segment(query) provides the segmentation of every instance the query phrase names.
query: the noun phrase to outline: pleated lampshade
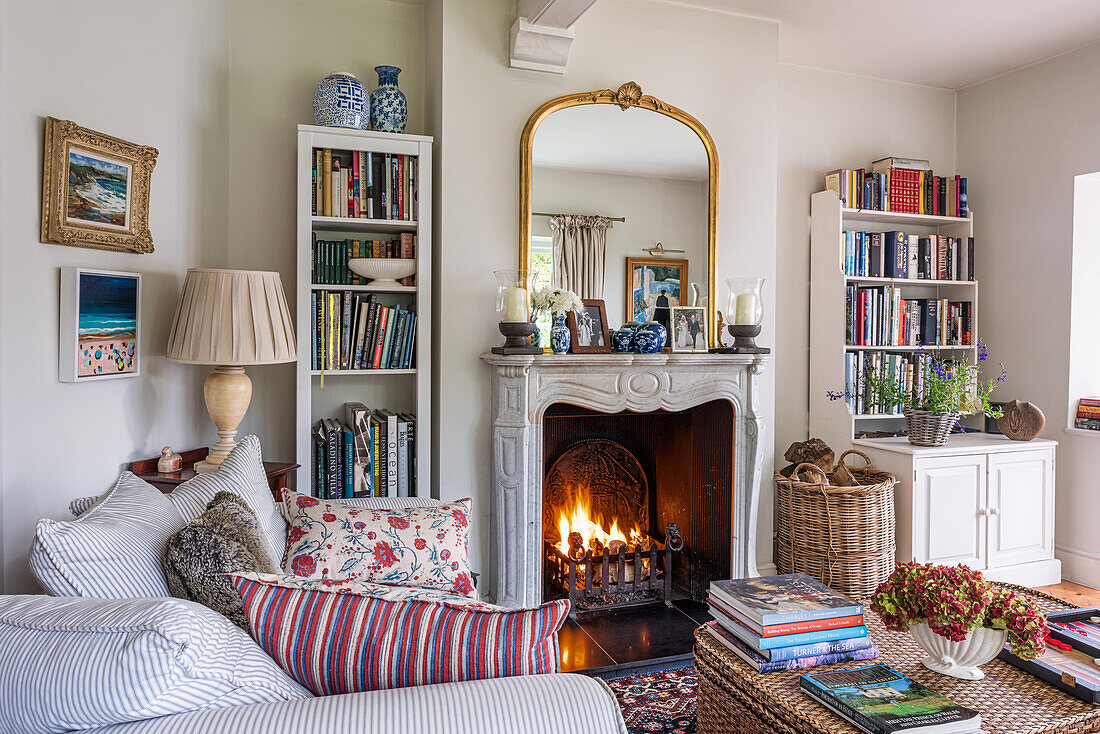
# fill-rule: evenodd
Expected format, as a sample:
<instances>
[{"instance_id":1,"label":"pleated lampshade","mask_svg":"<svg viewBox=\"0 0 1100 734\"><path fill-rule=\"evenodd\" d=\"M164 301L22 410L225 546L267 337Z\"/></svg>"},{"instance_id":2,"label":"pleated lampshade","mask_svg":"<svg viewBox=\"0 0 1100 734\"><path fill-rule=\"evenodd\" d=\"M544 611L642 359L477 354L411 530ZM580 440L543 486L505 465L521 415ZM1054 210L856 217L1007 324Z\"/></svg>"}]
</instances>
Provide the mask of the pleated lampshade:
<instances>
[{"instance_id":1,"label":"pleated lampshade","mask_svg":"<svg viewBox=\"0 0 1100 734\"><path fill-rule=\"evenodd\" d=\"M294 329L279 275L275 272L197 268L188 269L168 341L167 359L174 362L205 365L257 365L290 362L296 359Z\"/></svg>"}]
</instances>

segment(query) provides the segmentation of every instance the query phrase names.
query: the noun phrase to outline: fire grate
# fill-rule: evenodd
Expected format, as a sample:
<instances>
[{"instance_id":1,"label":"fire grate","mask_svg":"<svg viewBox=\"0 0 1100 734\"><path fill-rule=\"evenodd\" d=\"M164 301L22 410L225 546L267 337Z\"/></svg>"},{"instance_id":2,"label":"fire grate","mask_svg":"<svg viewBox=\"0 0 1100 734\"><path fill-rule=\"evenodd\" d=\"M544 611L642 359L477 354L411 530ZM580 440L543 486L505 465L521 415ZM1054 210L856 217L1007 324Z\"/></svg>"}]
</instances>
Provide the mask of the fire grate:
<instances>
[{"instance_id":1,"label":"fire grate","mask_svg":"<svg viewBox=\"0 0 1100 734\"><path fill-rule=\"evenodd\" d=\"M672 554L682 550L684 543L677 525L671 522L666 528L665 544L650 539L648 547L638 544L631 549L627 543L615 540L605 547L597 542L596 548L585 548L580 534L575 532L569 535L570 554L565 554L554 544L544 540L545 560L545 581L550 589L567 597L571 604L570 616L575 618L579 614L634 606L662 601L672 607Z\"/></svg>"}]
</instances>

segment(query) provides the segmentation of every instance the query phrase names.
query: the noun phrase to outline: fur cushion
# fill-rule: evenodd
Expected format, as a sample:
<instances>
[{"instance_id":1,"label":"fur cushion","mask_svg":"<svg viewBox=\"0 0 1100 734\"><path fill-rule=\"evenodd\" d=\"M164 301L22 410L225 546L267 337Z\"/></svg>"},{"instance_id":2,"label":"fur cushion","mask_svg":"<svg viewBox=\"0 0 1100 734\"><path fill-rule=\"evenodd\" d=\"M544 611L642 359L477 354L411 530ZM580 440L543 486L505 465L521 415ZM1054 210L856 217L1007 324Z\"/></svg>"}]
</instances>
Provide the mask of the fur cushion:
<instances>
[{"instance_id":1,"label":"fur cushion","mask_svg":"<svg viewBox=\"0 0 1100 734\"><path fill-rule=\"evenodd\" d=\"M229 492L218 492L208 505L206 511L169 539L164 556L165 576L172 596L200 603L224 615L241 628L248 630L247 619L239 596L233 584L224 574L232 572L274 573L280 569L265 549L256 513L239 497Z\"/></svg>"}]
</instances>

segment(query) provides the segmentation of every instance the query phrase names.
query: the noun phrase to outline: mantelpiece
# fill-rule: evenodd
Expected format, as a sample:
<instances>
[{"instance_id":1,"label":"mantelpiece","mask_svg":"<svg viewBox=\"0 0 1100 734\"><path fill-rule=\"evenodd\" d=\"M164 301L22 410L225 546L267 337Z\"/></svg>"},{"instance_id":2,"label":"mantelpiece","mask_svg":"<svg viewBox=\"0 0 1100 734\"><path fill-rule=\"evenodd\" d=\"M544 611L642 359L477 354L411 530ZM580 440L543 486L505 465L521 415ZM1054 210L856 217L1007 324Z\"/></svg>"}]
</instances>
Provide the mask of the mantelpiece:
<instances>
[{"instance_id":1,"label":"mantelpiece","mask_svg":"<svg viewBox=\"0 0 1100 734\"><path fill-rule=\"evenodd\" d=\"M493 524L496 578L493 585L497 603L507 606L531 606L542 602L542 542L543 418L549 406L564 403L606 413L682 411L716 400L729 401L735 413L731 570L736 577L756 575L756 518L761 479L762 439L766 423L758 411L758 377L770 355L632 354L504 356L485 353L481 358L492 367Z\"/></svg>"}]
</instances>

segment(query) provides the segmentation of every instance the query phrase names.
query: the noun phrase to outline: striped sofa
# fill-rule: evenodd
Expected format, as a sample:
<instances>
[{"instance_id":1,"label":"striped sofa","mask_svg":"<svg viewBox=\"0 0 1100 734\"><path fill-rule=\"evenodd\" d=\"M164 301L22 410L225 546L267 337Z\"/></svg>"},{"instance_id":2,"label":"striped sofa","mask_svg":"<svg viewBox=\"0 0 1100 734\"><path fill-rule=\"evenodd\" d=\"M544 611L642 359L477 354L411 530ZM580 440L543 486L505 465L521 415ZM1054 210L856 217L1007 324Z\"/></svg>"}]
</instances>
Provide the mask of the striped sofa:
<instances>
[{"instance_id":1,"label":"striped sofa","mask_svg":"<svg viewBox=\"0 0 1100 734\"><path fill-rule=\"evenodd\" d=\"M615 695L601 680L573 674L530 675L316 697L285 674L247 634L217 614L197 604L167 597L153 584L136 598L122 598L107 579L95 589L71 589L52 563L58 553L81 556L79 534L54 532L49 544L37 539L31 565L40 581L58 596L0 596L0 734L25 734L74 731L117 734L189 734L200 731L227 734L361 734L407 732L422 734L627 734ZM132 547L143 534L132 533L92 548L91 556L125 553L131 565L144 549ZM152 538L164 534L151 521L148 497L138 508ZM434 499L370 501L375 507L434 504ZM97 500L84 502L73 514L97 505Z\"/></svg>"}]
</instances>

